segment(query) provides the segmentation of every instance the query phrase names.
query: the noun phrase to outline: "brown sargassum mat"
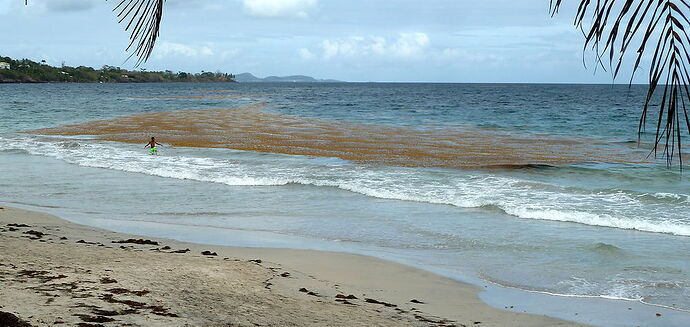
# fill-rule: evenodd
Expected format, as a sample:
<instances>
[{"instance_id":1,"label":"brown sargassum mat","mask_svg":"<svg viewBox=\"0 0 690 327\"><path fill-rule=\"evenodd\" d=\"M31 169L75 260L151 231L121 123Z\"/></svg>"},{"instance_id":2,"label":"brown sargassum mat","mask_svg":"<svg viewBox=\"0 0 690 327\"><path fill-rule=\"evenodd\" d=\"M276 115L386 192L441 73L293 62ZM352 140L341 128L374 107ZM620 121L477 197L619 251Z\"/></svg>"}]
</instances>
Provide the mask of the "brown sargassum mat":
<instances>
[{"instance_id":1,"label":"brown sargassum mat","mask_svg":"<svg viewBox=\"0 0 690 327\"><path fill-rule=\"evenodd\" d=\"M194 96L190 95L188 96L160 96L138 97L129 97L129 99L151 100L158 99L162 100L171 99L233 99L253 97L258 97L258 95L210 95ZM215 93L220 94L228 91L201 91L207 93Z\"/></svg>"},{"instance_id":2,"label":"brown sargassum mat","mask_svg":"<svg viewBox=\"0 0 690 327\"><path fill-rule=\"evenodd\" d=\"M188 110L142 114L30 131L28 133L44 135L95 135L103 140L145 144L154 135L159 142L187 147L227 148L250 151L339 158L361 163L413 167L466 168L518 168L533 165L547 165L560 166L586 162L637 163L648 162L640 151L632 151L630 146L583 138L561 138L545 135L510 135L499 130L482 129L473 127L424 129L349 123L298 117L261 111L265 104L254 104L237 108L223 109Z\"/></svg>"}]
</instances>

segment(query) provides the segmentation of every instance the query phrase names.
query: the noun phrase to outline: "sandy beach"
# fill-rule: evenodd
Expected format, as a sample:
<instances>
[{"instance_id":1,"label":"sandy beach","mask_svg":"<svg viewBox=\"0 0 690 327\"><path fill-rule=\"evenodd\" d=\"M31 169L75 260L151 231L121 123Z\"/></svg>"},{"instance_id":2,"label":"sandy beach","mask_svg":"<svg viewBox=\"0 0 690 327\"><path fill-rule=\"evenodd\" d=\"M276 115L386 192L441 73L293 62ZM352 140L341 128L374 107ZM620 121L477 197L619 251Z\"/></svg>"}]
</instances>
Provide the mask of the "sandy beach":
<instances>
[{"instance_id":1,"label":"sandy beach","mask_svg":"<svg viewBox=\"0 0 690 327\"><path fill-rule=\"evenodd\" d=\"M573 326L577 324L541 316L498 310L483 303L477 298L478 288L413 268L365 256L317 251L209 246L121 234L72 223L47 214L6 207L0 211L0 282L0 326L312 326Z\"/></svg>"}]
</instances>

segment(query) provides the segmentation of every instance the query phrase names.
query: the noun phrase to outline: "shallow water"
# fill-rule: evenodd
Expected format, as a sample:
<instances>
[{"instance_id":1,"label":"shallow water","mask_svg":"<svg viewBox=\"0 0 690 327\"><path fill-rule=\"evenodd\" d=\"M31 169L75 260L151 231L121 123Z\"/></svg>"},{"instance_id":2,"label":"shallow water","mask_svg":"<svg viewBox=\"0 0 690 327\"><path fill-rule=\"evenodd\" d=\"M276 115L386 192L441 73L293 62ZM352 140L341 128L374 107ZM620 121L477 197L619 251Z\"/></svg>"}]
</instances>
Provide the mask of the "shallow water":
<instances>
[{"instance_id":1,"label":"shallow water","mask_svg":"<svg viewBox=\"0 0 690 327\"><path fill-rule=\"evenodd\" d=\"M47 137L18 134L14 132L141 113L208 108L229 108L260 101L268 104L268 112L320 120L324 124L362 123L420 131L467 127L482 129L482 133L523 136L530 131L551 138L589 138L631 153L641 152L626 143L635 139L641 89L614 86L349 84L320 85L202 84L155 84L143 85L0 85L0 197L3 202L32 206L81 222L124 231L137 231L137 226L151 223L179 238L205 239L213 244L301 247L358 252L405 262L465 280L482 280L519 289L546 293L630 300L690 311L690 179L662 163L626 164L590 162L559 167L532 167L508 170L462 170L443 168L386 166L330 158L202 148L162 147L159 156L148 156L141 145L66 137ZM210 89L238 91L230 94L252 94L239 97L207 97ZM187 233L177 234L162 226L183 226ZM242 237L225 238L222 231L243 232Z\"/></svg>"}]
</instances>

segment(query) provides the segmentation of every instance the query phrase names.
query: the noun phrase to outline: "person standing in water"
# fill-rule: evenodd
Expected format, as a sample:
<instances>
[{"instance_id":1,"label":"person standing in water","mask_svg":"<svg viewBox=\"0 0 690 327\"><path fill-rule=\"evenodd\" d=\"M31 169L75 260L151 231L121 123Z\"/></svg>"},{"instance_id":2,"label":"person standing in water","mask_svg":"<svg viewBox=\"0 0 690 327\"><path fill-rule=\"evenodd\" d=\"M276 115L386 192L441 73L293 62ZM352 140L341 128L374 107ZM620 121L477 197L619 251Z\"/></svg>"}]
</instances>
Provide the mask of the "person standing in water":
<instances>
[{"instance_id":1,"label":"person standing in water","mask_svg":"<svg viewBox=\"0 0 690 327\"><path fill-rule=\"evenodd\" d=\"M149 153L152 155L157 154L157 145L163 145L155 141L155 137L151 137L151 140L145 145L145 149L146 147L150 147Z\"/></svg>"}]
</instances>

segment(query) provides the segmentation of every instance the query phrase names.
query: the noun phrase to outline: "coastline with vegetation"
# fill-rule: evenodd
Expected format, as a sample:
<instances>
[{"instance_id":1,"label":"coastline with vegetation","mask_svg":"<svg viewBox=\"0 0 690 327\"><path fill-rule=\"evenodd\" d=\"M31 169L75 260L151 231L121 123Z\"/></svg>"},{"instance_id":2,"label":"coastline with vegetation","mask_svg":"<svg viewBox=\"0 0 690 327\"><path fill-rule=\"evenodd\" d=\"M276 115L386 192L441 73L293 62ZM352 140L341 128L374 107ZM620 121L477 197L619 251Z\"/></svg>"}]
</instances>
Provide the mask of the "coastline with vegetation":
<instances>
[{"instance_id":1,"label":"coastline with vegetation","mask_svg":"<svg viewBox=\"0 0 690 327\"><path fill-rule=\"evenodd\" d=\"M147 71L143 69L138 71L128 70L113 66L105 65L100 69L84 66L72 67L63 65L59 67L48 65L45 61L37 62L27 59L14 60L10 57L0 57L0 83L136 83L159 82L235 82L235 76L229 73L215 72L203 72L198 73L174 72L169 70L161 71Z\"/></svg>"}]
</instances>

